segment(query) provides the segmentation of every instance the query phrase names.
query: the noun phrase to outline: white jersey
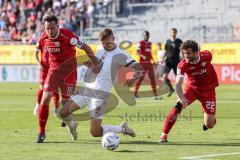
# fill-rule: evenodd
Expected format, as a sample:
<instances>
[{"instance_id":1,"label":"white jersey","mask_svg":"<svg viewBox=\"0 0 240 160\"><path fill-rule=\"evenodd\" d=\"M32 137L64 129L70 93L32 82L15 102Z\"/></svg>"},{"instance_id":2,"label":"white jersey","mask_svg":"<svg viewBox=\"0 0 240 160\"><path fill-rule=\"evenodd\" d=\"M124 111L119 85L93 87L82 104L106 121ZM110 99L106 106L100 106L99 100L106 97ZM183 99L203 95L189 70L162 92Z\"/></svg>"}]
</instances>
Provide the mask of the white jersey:
<instances>
[{"instance_id":1,"label":"white jersey","mask_svg":"<svg viewBox=\"0 0 240 160\"><path fill-rule=\"evenodd\" d=\"M102 67L101 71L97 74L93 82L87 83L85 82L86 87L89 88L103 91L110 92L110 91L112 87L114 79L115 80L117 72L120 68L126 66L126 67L135 63L136 63L134 59L128 54L124 51L118 47L111 51L107 51L102 47L100 47L97 51L96 56L102 63Z\"/></svg>"},{"instance_id":2,"label":"white jersey","mask_svg":"<svg viewBox=\"0 0 240 160\"><path fill-rule=\"evenodd\" d=\"M162 61L165 56L166 52L165 50L159 50L158 52L157 50L158 61Z\"/></svg>"}]
</instances>

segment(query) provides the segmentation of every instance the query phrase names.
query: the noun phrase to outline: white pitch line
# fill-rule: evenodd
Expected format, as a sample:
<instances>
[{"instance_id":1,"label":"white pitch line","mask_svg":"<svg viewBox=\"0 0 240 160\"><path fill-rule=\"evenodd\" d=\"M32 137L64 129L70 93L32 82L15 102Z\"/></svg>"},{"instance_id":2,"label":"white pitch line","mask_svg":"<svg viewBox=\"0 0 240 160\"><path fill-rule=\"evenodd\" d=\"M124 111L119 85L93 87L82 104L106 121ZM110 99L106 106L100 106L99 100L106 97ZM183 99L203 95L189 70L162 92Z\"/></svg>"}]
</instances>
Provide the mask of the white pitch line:
<instances>
[{"instance_id":1,"label":"white pitch line","mask_svg":"<svg viewBox=\"0 0 240 160\"><path fill-rule=\"evenodd\" d=\"M234 152L232 153L215 154L208 155L194 156L186 157L182 157L179 159L192 160L199 160L203 158L214 157L228 156L233 155L240 155L240 152Z\"/></svg>"}]
</instances>

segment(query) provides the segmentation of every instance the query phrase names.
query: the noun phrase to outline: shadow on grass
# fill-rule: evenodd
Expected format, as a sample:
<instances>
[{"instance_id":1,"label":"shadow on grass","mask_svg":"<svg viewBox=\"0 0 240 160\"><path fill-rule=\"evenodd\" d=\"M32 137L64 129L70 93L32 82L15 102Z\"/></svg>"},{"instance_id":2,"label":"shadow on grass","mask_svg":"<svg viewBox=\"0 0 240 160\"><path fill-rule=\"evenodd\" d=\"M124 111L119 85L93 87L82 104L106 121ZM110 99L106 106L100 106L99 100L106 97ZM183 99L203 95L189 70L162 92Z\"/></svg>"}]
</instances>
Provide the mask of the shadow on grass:
<instances>
[{"instance_id":1,"label":"shadow on grass","mask_svg":"<svg viewBox=\"0 0 240 160\"><path fill-rule=\"evenodd\" d=\"M141 151L127 150L118 150L113 152L126 153L139 153L148 152L152 152L150 151Z\"/></svg>"},{"instance_id":2,"label":"shadow on grass","mask_svg":"<svg viewBox=\"0 0 240 160\"><path fill-rule=\"evenodd\" d=\"M145 145L156 145L176 146L234 146L240 146L240 142L232 143L234 142L225 142L227 143L220 142L222 143L215 142L217 143L211 142L177 142L159 143L157 140L156 142L152 141L121 141L120 145L121 144L125 144L140 145L138 144ZM56 144L60 143L65 144L63 143L68 144L101 144L101 140L80 140L76 141L47 141L43 143L51 143ZM126 152L129 150L121 150L123 151L118 151L121 152ZM145 152L149 152L147 151L142 151ZM128 151L131 152L133 151Z\"/></svg>"},{"instance_id":3,"label":"shadow on grass","mask_svg":"<svg viewBox=\"0 0 240 160\"><path fill-rule=\"evenodd\" d=\"M43 145L44 143L51 144L72 144L76 143L77 144L82 142L79 141L44 141Z\"/></svg>"}]
</instances>

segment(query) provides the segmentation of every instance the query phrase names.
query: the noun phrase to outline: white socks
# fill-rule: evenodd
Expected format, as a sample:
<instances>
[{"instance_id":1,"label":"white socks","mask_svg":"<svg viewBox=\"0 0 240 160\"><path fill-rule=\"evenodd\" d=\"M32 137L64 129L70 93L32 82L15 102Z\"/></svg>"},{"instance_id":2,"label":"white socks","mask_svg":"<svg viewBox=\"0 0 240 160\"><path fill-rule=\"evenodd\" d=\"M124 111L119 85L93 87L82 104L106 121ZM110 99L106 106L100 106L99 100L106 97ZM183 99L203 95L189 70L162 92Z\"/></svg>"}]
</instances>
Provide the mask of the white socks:
<instances>
[{"instance_id":1,"label":"white socks","mask_svg":"<svg viewBox=\"0 0 240 160\"><path fill-rule=\"evenodd\" d=\"M103 131L103 135L107 133L107 132L122 133L123 133L123 128L120 126L105 125L102 125Z\"/></svg>"}]
</instances>

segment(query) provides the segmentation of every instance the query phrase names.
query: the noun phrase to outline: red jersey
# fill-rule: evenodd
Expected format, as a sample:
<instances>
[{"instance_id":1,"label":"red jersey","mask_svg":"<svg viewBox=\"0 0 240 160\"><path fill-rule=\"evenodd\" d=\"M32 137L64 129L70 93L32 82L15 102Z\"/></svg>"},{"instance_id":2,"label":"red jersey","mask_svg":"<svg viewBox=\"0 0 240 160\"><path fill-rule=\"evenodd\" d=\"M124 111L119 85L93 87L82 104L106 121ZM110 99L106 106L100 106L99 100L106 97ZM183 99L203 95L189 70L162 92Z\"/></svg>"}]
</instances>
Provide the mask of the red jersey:
<instances>
[{"instance_id":1,"label":"red jersey","mask_svg":"<svg viewBox=\"0 0 240 160\"><path fill-rule=\"evenodd\" d=\"M141 56L139 62L142 63L151 62L152 57L151 48L152 44L153 43L149 42L143 40L139 42L138 45L137 51L141 53L139 54L145 55L143 56L147 56L146 57L145 61Z\"/></svg>"},{"instance_id":2,"label":"red jersey","mask_svg":"<svg viewBox=\"0 0 240 160\"><path fill-rule=\"evenodd\" d=\"M65 29L59 29L58 35L53 39L48 37L46 33L44 31L42 34L38 42L40 47L43 52L44 53L48 53L49 55L49 62L50 70L65 69L73 69L73 67L74 65L76 69L77 62L76 61L76 55L75 44L78 39L78 37L76 36L71 32ZM62 67L63 65L64 63L64 67Z\"/></svg>"},{"instance_id":3,"label":"red jersey","mask_svg":"<svg viewBox=\"0 0 240 160\"><path fill-rule=\"evenodd\" d=\"M213 66L211 63L212 58L212 54L208 51L206 50L198 53L199 57L199 61L197 63L193 64L187 62L186 59L184 59L178 64L177 71L177 75L184 75L186 72L186 74L188 78L187 82L186 87L190 87L194 89L196 89L200 91L206 91L210 89L219 85L217 75Z\"/></svg>"}]
</instances>

